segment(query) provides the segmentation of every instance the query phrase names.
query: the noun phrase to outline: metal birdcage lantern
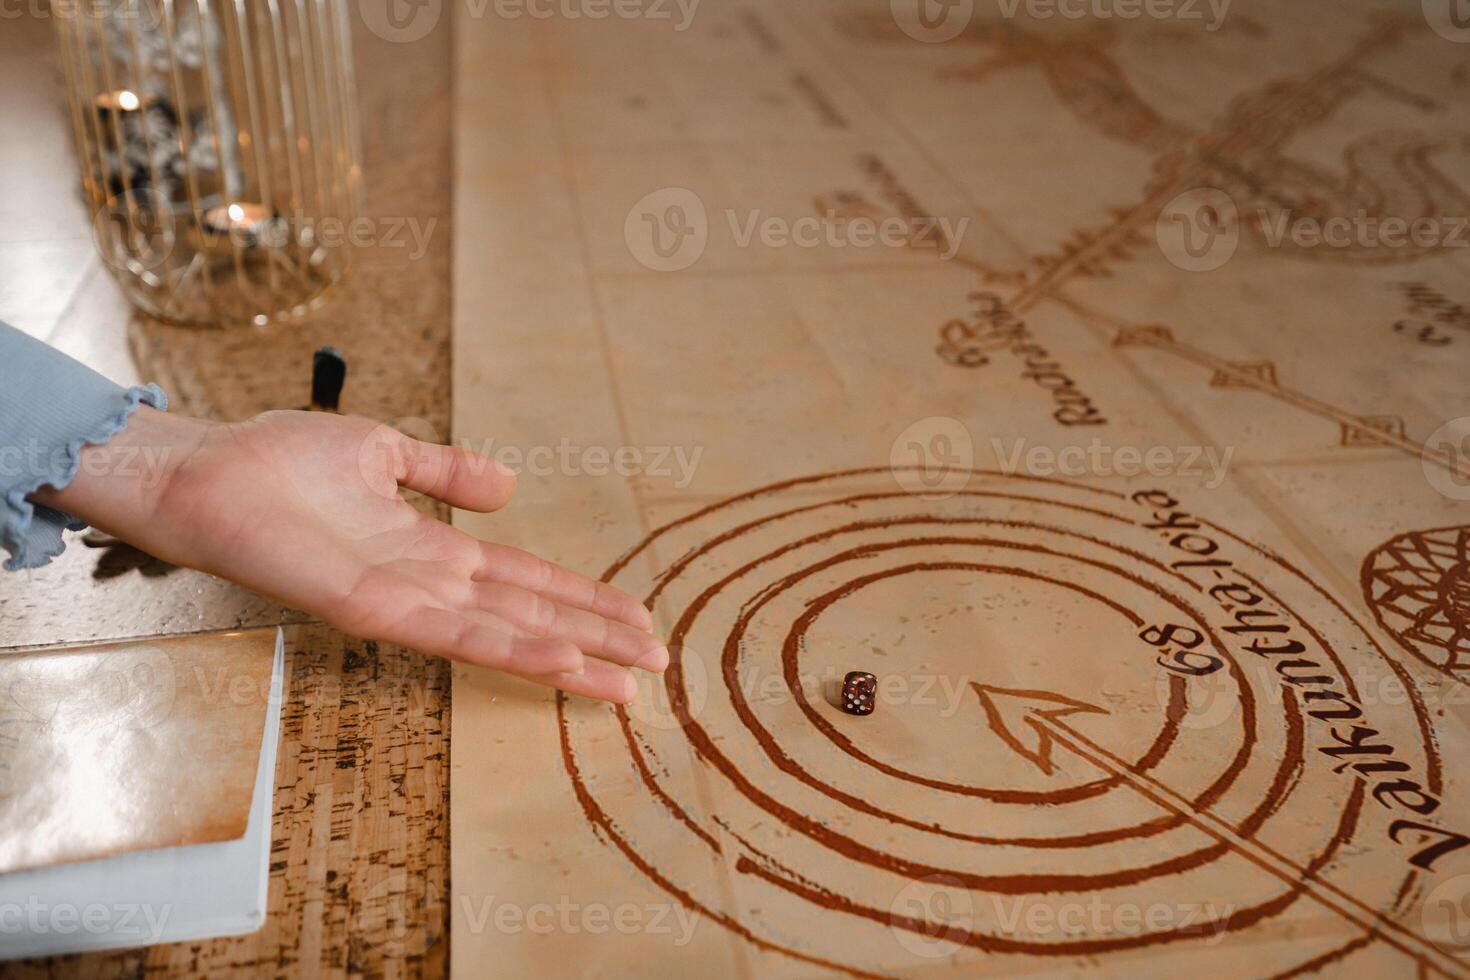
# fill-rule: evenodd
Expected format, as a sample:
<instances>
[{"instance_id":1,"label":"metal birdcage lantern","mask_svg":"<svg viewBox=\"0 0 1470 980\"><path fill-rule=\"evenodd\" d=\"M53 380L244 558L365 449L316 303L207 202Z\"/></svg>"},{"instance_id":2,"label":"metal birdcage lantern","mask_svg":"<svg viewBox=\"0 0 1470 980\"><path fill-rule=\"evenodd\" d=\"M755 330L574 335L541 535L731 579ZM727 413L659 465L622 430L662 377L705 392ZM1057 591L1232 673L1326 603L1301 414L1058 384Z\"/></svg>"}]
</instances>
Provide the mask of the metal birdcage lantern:
<instances>
[{"instance_id":1,"label":"metal birdcage lantern","mask_svg":"<svg viewBox=\"0 0 1470 980\"><path fill-rule=\"evenodd\" d=\"M343 0L79 0L53 5L77 150L99 253L128 297L144 313L172 322L205 325L274 322L310 312L343 276L349 263L348 233L361 211L359 143L347 5Z\"/></svg>"}]
</instances>

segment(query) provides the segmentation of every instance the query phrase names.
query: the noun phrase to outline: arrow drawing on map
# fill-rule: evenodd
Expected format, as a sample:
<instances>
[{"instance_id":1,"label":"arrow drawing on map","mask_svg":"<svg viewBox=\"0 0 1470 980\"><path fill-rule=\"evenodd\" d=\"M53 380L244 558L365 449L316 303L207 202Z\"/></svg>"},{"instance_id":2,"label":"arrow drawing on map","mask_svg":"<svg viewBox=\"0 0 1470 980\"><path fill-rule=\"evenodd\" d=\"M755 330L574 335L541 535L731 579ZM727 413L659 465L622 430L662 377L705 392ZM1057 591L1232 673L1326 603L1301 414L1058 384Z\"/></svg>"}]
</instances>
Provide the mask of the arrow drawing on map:
<instances>
[{"instance_id":1,"label":"arrow drawing on map","mask_svg":"<svg viewBox=\"0 0 1470 980\"><path fill-rule=\"evenodd\" d=\"M1227 820L1194 803L1148 774L1135 771L1129 763L1069 725L1065 718L1081 713L1108 715L1107 710L1054 692L1010 689L971 682L991 729L1012 750L1050 776L1057 770L1052 757L1057 747L1068 750L1194 826L1292 888L1299 888L1322 906L1437 972L1454 977L1470 977L1470 967L1438 949L1428 940L1306 869L1267 845L1242 835Z\"/></svg>"}]
</instances>

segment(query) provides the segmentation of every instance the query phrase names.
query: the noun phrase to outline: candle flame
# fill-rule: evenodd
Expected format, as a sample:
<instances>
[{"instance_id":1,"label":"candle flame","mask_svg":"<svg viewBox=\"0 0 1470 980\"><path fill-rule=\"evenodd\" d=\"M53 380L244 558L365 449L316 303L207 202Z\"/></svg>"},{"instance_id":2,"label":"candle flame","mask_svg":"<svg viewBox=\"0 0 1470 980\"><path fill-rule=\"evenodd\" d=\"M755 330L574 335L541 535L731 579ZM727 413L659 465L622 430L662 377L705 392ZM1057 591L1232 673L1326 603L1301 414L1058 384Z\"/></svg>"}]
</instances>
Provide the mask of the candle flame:
<instances>
[{"instance_id":1,"label":"candle flame","mask_svg":"<svg viewBox=\"0 0 1470 980\"><path fill-rule=\"evenodd\" d=\"M244 209L238 204L230 204L227 209L227 213L230 219L237 222L242 220L245 214Z\"/></svg>"},{"instance_id":2,"label":"candle flame","mask_svg":"<svg viewBox=\"0 0 1470 980\"><path fill-rule=\"evenodd\" d=\"M121 90L117 96L117 103L120 108L126 111L133 111L140 107L140 101L138 97L134 92L127 90Z\"/></svg>"}]
</instances>

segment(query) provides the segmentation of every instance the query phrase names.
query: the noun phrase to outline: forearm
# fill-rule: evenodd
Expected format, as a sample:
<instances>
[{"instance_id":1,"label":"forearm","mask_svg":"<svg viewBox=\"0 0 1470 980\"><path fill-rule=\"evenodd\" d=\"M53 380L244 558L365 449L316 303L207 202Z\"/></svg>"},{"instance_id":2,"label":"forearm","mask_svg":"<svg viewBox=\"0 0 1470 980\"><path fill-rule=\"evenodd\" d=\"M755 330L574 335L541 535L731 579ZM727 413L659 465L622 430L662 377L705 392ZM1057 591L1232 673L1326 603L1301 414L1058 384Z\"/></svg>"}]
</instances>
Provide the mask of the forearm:
<instances>
[{"instance_id":1,"label":"forearm","mask_svg":"<svg viewBox=\"0 0 1470 980\"><path fill-rule=\"evenodd\" d=\"M141 544L153 536L159 518L158 503L178 465L199 447L211 423L182 416L171 415L141 404L130 416L124 429L103 444L87 446L81 451L77 473L63 489L44 485L29 496L32 502L58 510L126 540Z\"/></svg>"}]
</instances>

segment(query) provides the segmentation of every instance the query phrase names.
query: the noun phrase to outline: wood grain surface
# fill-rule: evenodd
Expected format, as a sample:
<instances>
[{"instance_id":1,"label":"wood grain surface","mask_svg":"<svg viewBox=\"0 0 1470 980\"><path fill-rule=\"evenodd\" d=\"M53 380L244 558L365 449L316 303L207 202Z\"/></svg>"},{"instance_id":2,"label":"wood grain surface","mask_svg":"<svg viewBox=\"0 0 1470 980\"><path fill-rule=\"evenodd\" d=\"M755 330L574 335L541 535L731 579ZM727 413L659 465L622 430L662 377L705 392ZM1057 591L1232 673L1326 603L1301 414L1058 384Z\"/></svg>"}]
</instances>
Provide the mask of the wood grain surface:
<instances>
[{"instance_id":1,"label":"wood grain surface","mask_svg":"<svg viewBox=\"0 0 1470 980\"><path fill-rule=\"evenodd\" d=\"M63 559L45 569L0 578L0 654L30 645L287 623L289 692L278 765L268 921L254 936L98 955L61 957L0 965L3 977L322 976L443 976L447 959L449 666L399 648L357 641L212 578L121 551L73 544ZM306 405L312 350L326 343L341 347L350 361L343 411L400 423L421 437L448 433L450 264L449 41L446 23L413 43L388 43L354 20L369 215L382 221L414 221L429 234L425 253L386 242L359 252L352 272L331 303L308 321L260 330L196 330L161 325L132 315L92 250L66 132L56 52L48 19L29 15L8 21L0 43L0 73L31 139L7 142L3 156L12 181L0 201L0 315L121 382L156 381L169 392L173 410L226 420Z\"/></svg>"}]
</instances>

